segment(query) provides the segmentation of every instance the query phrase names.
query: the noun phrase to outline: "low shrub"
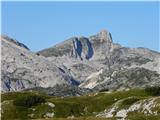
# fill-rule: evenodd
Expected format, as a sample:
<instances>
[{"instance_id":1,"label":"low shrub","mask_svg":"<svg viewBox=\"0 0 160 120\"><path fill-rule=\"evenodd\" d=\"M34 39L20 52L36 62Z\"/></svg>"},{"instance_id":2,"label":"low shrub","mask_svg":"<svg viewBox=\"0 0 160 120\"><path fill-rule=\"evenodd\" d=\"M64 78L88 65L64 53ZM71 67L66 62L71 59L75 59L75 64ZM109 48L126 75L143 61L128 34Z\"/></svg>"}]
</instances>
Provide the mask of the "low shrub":
<instances>
[{"instance_id":1,"label":"low shrub","mask_svg":"<svg viewBox=\"0 0 160 120\"><path fill-rule=\"evenodd\" d=\"M41 103L45 102L45 98L43 96L37 95L23 95L25 96L21 96L17 98L13 101L13 104L17 106L30 107L38 104Z\"/></svg>"},{"instance_id":2,"label":"low shrub","mask_svg":"<svg viewBox=\"0 0 160 120\"><path fill-rule=\"evenodd\" d=\"M139 99L135 97L133 97L123 100L122 104L125 105L130 105L138 101Z\"/></svg>"},{"instance_id":3,"label":"low shrub","mask_svg":"<svg viewBox=\"0 0 160 120\"><path fill-rule=\"evenodd\" d=\"M153 87L146 87L145 90L149 95L156 96L160 96L160 86L155 86Z\"/></svg>"},{"instance_id":4,"label":"low shrub","mask_svg":"<svg viewBox=\"0 0 160 120\"><path fill-rule=\"evenodd\" d=\"M102 89L98 91L100 92L106 92L110 90L106 88L107 89Z\"/></svg>"}]
</instances>

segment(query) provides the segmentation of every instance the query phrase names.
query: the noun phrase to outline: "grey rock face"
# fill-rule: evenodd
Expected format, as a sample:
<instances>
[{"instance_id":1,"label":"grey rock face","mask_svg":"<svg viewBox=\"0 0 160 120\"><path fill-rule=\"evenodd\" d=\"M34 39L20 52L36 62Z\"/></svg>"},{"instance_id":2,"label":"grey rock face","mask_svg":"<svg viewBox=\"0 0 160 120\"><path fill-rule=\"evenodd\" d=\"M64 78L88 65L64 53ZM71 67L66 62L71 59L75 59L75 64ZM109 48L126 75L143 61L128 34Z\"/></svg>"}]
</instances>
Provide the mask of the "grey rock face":
<instances>
[{"instance_id":1,"label":"grey rock face","mask_svg":"<svg viewBox=\"0 0 160 120\"><path fill-rule=\"evenodd\" d=\"M118 44L113 42L111 34L107 31L102 31L97 34L89 37L74 37L67 40L61 43L50 48L45 49L36 53L31 52L25 45L7 37L2 37L2 91L15 91L28 88L39 87L46 88L50 87L56 91L55 88L60 88L59 86L55 87L58 83L61 87L65 84L71 86L66 88L71 91L73 89L79 91L87 88L95 90L108 89L118 89L138 87L144 87L147 85L159 85L160 81L160 53L144 48L131 48L123 47ZM80 87L80 88L71 87L73 85ZM57 95L54 91L53 95ZM76 94L79 92L73 92Z\"/></svg>"},{"instance_id":2,"label":"grey rock face","mask_svg":"<svg viewBox=\"0 0 160 120\"><path fill-rule=\"evenodd\" d=\"M75 40L73 40L73 48L71 52L71 56L75 58L80 58L81 60L84 59L90 59L93 55L93 49L92 45L89 40L90 39L83 37L79 37L81 38L75 38Z\"/></svg>"},{"instance_id":3,"label":"grey rock face","mask_svg":"<svg viewBox=\"0 0 160 120\"><path fill-rule=\"evenodd\" d=\"M7 37L3 37L1 38L2 48L2 58L1 62L2 68L1 76L2 86L1 90L5 92L6 91L16 91L27 88L38 87L52 87L56 85L57 84L76 84L77 82L69 75L63 72L62 73L62 68L57 67L55 64L50 62L45 58L41 56L39 56L20 45L19 46L20 42L18 45L11 41L7 39L5 38Z\"/></svg>"},{"instance_id":4,"label":"grey rock face","mask_svg":"<svg viewBox=\"0 0 160 120\"><path fill-rule=\"evenodd\" d=\"M3 36L1 37L9 42L21 47L26 49L29 50L30 50L27 46L22 43L18 42L18 41L7 36Z\"/></svg>"},{"instance_id":5,"label":"grey rock face","mask_svg":"<svg viewBox=\"0 0 160 120\"><path fill-rule=\"evenodd\" d=\"M144 48L131 48L123 47L118 44L113 42L111 35L108 31L102 31L95 35L88 37L75 37L68 40L60 44L48 49L43 50L37 53L47 57L51 62L54 62L60 65L63 63L64 66L69 69L72 76L82 84L78 86L84 88L97 89L106 89L104 88L114 89L119 88L144 87L147 85L157 85L160 81L159 77L160 71L160 53ZM122 75L116 76L113 76L118 73ZM144 72L149 73L144 75ZM56 55L52 53L57 53ZM127 77L125 76L130 75ZM134 77L132 75L134 74Z\"/></svg>"},{"instance_id":6,"label":"grey rock face","mask_svg":"<svg viewBox=\"0 0 160 120\"><path fill-rule=\"evenodd\" d=\"M106 31L103 31L95 35L88 38L84 37L74 37L67 40L60 44L54 46L54 47L43 50L38 52L40 54L46 57L61 57L67 55L71 57L76 58L83 60L86 59L88 60L95 56L93 55L96 54L100 54L98 53L105 54L110 50L112 44L112 40L111 35L110 33Z\"/></svg>"},{"instance_id":7,"label":"grey rock face","mask_svg":"<svg viewBox=\"0 0 160 120\"><path fill-rule=\"evenodd\" d=\"M152 71L144 68L135 67L137 68L126 69L115 71L112 73L111 78L105 75L105 72L100 75L101 77L101 79L97 80L96 81L94 89L96 90L107 89L116 89L133 88L140 88L148 86L151 86L160 85L160 81L159 83L160 77L160 73L159 75L156 71ZM88 83L89 84L94 83L94 79L90 79L93 80ZM84 83L83 84L86 88L86 84Z\"/></svg>"}]
</instances>

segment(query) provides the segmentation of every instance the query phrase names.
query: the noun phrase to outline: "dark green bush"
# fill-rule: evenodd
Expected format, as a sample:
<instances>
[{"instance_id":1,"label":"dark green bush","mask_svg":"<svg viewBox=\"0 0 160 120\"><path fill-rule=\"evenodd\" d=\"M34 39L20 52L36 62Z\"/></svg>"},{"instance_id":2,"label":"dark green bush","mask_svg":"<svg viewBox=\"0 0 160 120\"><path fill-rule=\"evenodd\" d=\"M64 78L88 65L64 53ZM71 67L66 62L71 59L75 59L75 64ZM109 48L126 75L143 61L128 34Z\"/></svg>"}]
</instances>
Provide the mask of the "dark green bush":
<instances>
[{"instance_id":1,"label":"dark green bush","mask_svg":"<svg viewBox=\"0 0 160 120\"><path fill-rule=\"evenodd\" d=\"M156 96L160 96L160 86L155 86L153 87L146 87L145 90L149 95Z\"/></svg>"},{"instance_id":2,"label":"dark green bush","mask_svg":"<svg viewBox=\"0 0 160 120\"><path fill-rule=\"evenodd\" d=\"M130 105L138 101L139 99L135 97L130 98L126 99L121 103L124 105Z\"/></svg>"},{"instance_id":3,"label":"dark green bush","mask_svg":"<svg viewBox=\"0 0 160 120\"><path fill-rule=\"evenodd\" d=\"M45 98L43 96L37 95L25 95L20 97L19 97L14 100L13 103L13 104L17 106L30 107L34 105L38 105L36 104L45 102Z\"/></svg>"},{"instance_id":4,"label":"dark green bush","mask_svg":"<svg viewBox=\"0 0 160 120\"><path fill-rule=\"evenodd\" d=\"M106 92L110 90L106 88L107 89L102 89L98 91L100 92Z\"/></svg>"}]
</instances>

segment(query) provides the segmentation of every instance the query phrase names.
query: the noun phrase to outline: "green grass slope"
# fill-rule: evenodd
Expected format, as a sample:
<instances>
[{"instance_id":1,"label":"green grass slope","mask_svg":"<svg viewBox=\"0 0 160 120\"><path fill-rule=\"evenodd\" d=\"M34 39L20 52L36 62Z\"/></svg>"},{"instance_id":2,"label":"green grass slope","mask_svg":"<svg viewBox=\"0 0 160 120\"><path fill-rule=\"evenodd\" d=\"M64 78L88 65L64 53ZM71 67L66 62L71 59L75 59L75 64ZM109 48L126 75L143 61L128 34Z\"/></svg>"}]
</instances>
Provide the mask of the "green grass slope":
<instances>
[{"instance_id":1,"label":"green grass slope","mask_svg":"<svg viewBox=\"0 0 160 120\"><path fill-rule=\"evenodd\" d=\"M160 98L156 96L152 96L149 94L143 89L131 89L133 90L123 91L117 91L107 92L93 93L85 96L75 97L65 97L67 98L48 96L34 92L13 92L2 94L1 105L2 110L1 111L1 116L2 120L27 119L33 119L42 120L47 118L50 120L66 120L70 119L75 120L116 120L116 117L114 116L110 118L104 118L104 116L98 116L105 111L111 109L115 104L119 104L117 110L126 109L127 109L132 105L139 102L153 98L157 98L157 103L159 103L160 105ZM154 114L149 114L147 115L142 112L132 112L128 114L127 118L130 120L159 120L160 116L160 107L155 106L154 109L156 109L156 115ZM41 101L38 99L42 98L46 100ZM36 100L36 104L34 104ZM33 95L34 97L32 100Z\"/></svg>"}]
</instances>

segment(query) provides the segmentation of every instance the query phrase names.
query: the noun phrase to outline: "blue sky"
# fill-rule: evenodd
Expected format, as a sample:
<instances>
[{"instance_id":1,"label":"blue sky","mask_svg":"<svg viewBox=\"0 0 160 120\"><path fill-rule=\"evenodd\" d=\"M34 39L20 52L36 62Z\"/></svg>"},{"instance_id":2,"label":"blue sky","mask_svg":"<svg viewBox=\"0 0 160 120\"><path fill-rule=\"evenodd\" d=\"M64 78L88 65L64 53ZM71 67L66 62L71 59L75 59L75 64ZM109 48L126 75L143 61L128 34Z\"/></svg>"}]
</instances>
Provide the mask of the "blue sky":
<instances>
[{"instance_id":1,"label":"blue sky","mask_svg":"<svg viewBox=\"0 0 160 120\"><path fill-rule=\"evenodd\" d=\"M114 42L119 43L124 46L133 47L145 47L149 48L153 50L160 51L159 26L159 2L2 2L2 33L16 39L21 42L27 45L31 50L36 51L52 46L74 36L89 36L95 34L101 30L105 29L111 32Z\"/></svg>"}]
</instances>

